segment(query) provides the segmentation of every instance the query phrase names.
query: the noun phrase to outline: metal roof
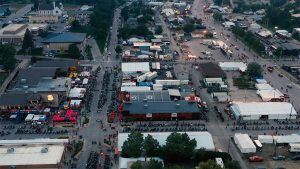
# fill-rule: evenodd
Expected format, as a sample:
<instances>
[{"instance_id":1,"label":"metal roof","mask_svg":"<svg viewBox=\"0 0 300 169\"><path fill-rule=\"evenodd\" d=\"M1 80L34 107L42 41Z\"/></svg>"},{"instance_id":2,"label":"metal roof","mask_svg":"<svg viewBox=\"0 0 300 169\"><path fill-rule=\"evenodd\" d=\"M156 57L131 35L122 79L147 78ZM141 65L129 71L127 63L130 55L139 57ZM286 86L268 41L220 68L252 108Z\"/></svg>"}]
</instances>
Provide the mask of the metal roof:
<instances>
[{"instance_id":1,"label":"metal roof","mask_svg":"<svg viewBox=\"0 0 300 169\"><path fill-rule=\"evenodd\" d=\"M139 92L130 92L130 101L133 102L142 102L146 99L148 101L171 101L170 96L168 91L143 91Z\"/></svg>"},{"instance_id":2,"label":"metal roof","mask_svg":"<svg viewBox=\"0 0 300 169\"><path fill-rule=\"evenodd\" d=\"M53 33L47 36L43 41L43 43L81 43L85 40L86 34L87 33L77 33L66 32L62 33Z\"/></svg>"},{"instance_id":3,"label":"metal roof","mask_svg":"<svg viewBox=\"0 0 300 169\"><path fill-rule=\"evenodd\" d=\"M172 101L152 102L147 101L139 102L124 103L123 108L123 112L127 112L130 114L145 114L150 113L148 114L163 113L200 113L198 108L197 103L193 102L189 102L184 100L179 100L177 101Z\"/></svg>"}]
</instances>

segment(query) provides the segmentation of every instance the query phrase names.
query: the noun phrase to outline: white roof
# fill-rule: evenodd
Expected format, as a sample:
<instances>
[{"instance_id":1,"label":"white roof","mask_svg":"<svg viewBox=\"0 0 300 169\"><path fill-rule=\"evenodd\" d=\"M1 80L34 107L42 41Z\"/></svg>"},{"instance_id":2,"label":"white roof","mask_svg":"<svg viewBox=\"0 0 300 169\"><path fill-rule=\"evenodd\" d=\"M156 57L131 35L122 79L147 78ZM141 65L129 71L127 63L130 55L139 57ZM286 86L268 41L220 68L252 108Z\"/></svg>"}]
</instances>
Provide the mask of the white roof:
<instances>
[{"instance_id":1,"label":"white roof","mask_svg":"<svg viewBox=\"0 0 300 169\"><path fill-rule=\"evenodd\" d=\"M145 158L144 157L136 158L124 158L120 157L119 160L119 169L128 169L129 165L127 165L133 162L140 161L145 161ZM152 158L147 158L147 161L150 161L152 159L162 162L164 161L160 158L156 157L150 157Z\"/></svg>"},{"instance_id":2,"label":"white roof","mask_svg":"<svg viewBox=\"0 0 300 169\"><path fill-rule=\"evenodd\" d=\"M221 78L205 78L205 81L208 82L223 82L223 79Z\"/></svg>"},{"instance_id":3,"label":"white roof","mask_svg":"<svg viewBox=\"0 0 300 169\"><path fill-rule=\"evenodd\" d=\"M237 133L236 132L234 136L235 140L236 142L237 140L236 144L238 144L242 147L240 148L255 148L256 150L256 147L252 141L248 134Z\"/></svg>"},{"instance_id":4,"label":"white roof","mask_svg":"<svg viewBox=\"0 0 300 169\"><path fill-rule=\"evenodd\" d=\"M264 79L256 79L256 83L262 84L265 83L269 83Z\"/></svg>"},{"instance_id":5,"label":"white roof","mask_svg":"<svg viewBox=\"0 0 300 169\"><path fill-rule=\"evenodd\" d=\"M278 89L274 89L272 90L257 90L257 94L261 97L263 101L270 101L270 99L277 98L282 98L284 97L283 93L281 93Z\"/></svg>"},{"instance_id":6,"label":"white roof","mask_svg":"<svg viewBox=\"0 0 300 169\"><path fill-rule=\"evenodd\" d=\"M258 135L258 140L262 143L273 143L273 136L271 135Z\"/></svg>"},{"instance_id":7,"label":"white roof","mask_svg":"<svg viewBox=\"0 0 300 169\"><path fill-rule=\"evenodd\" d=\"M84 78L82 83L83 85L88 84L88 78Z\"/></svg>"},{"instance_id":8,"label":"white roof","mask_svg":"<svg viewBox=\"0 0 300 169\"><path fill-rule=\"evenodd\" d=\"M25 119L25 121L31 121L33 119L34 115L35 114L28 114Z\"/></svg>"},{"instance_id":9,"label":"white roof","mask_svg":"<svg viewBox=\"0 0 300 169\"><path fill-rule=\"evenodd\" d=\"M77 87L70 89L68 97L73 98L83 98L86 91L86 89L84 88L75 88Z\"/></svg>"},{"instance_id":10,"label":"white roof","mask_svg":"<svg viewBox=\"0 0 300 169\"><path fill-rule=\"evenodd\" d=\"M64 145L38 145L36 146L33 145L29 146L16 146L12 147L10 146L6 146L0 147L0 166L9 166L28 165L39 165L52 164L56 164L61 161L64 151L65 148ZM48 152L42 153L41 151L44 147L48 148ZM13 152L9 153L7 152L9 148L13 148Z\"/></svg>"},{"instance_id":11,"label":"white roof","mask_svg":"<svg viewBox=\"0 0 300 169\"><path fill-rule=\"evenodd\" d=\"M197 143L196 149L204 148L208 150L215 150L215 148L212 136L209 132L186 132L190 139L195 139ZM156 139L159 143L161 145L165 145L167 137L172 133L170 132L161 132L157 133L142 133L144 137L145 138L148 134L152 135L154 139ZM118 138L118 150L121 151L124 142L128 137L129 133L119 133ZM185 133L183 132L177 132L180 133Z\"/></svg>"},{"instance_id":12,"label":"white roof","mask_svg":"<svg viewBox=\"0 0 300 169\"><path fill-rule=\"evenodd\" d=\"M286 114L295 116L298 114L297 113L291 103L283 102L250 102L246 103L242 102L234 102L231 107L235 114L243 116L249 116L254 115L252 116L259 115L273 115Z\"/></svg>"},{"instance_id":13,"label":"white roof","mask_svg":"<svg viewBox=\"0 0 300 169\"><path fill-rule=\"evenodd\" d=\"M219 67L220 65L221 69L226 70L233 69L231 70L236 70L236 69L240 71L245 72L247 68L247 65L245 63L241 62L219 62Z\"/></svg>"},{"instance_id":14,"label":"white roof","mask_svg":"<svg viewBox=\"0 0 300 169\"><path fill-rule=\"evenodd\" d=\"M273 136L274 140L278 143L300 143L300 135L296 134L291 134L291 135L275 136Z\"/></svg>"},{"instance_id":15,"label":"white roof","mask_svg":"<svg viewBox=\"0 0 300 169\"><path fill-rule=\"evenodd\" d=\"M23 145L40 144L61 144L68 143L68 139L58 139L42 138L38 138L36 139L19 140L0 140L0 144L1 146L6 145Z\"/></svg>"},{"instance_id":16,"label":"white roof","mask_svg":"<svg viewBox=\"0 0 300 169\"><path fill-rule=\"evenodd\" d=\"M255 86L257 90L274 90L274 88L270 85L267 83L256 83Z\"/></svg>"},{"instance_id":17,"label":"white roof","mask_svg":"<svg viewBox=\"0 0 300 169\"><path fill-rule=\"evenodd\" d=\"M71 106L76 105L80 105L82 101L83 100L72 100L70 101L70 105L73 105Z\"/></svg>"},{"instance_id":18,"label":"white roof","mask_svg":"<svg viewBox=\"0 0 300 169\"><path fill-rule=\"evenodd\" d=\"M125 62L127 63L122 63L122 72L125 73L135 72L139 71L144 72L149 72L150 70L149 62Z\"/></svg>"},{"instance_id":19,"label":"white roof","mask_svg":"<svg viewBox=\"0 0 300 169\"><path fill-rule=\"evenodd\" d=\"M123 86L122 88L121 86L121 91L131 92L140 91L150 91L151 89L151 87L143 86Z\"/></svg>"},{"instance_id":20,"label":"white roof","mask_svg":"<svg viewBox=\"0 0 300 169\"><path fill-rule=\"evenodd\" d=\"M148 42L134 42L133 45L135 47L148 46L149 48L152 44Z\"/></svg>"},{"instance_id":21,"label":"white roof","mask_svg":"<svg viewBox=\"0 0 300 169\"><path fill-rule=\"evenodd\" d=\"M168 89L169 95L172 96L179 96L180 98L181 95L178 89Z\"/></svg>"}]
</instances>

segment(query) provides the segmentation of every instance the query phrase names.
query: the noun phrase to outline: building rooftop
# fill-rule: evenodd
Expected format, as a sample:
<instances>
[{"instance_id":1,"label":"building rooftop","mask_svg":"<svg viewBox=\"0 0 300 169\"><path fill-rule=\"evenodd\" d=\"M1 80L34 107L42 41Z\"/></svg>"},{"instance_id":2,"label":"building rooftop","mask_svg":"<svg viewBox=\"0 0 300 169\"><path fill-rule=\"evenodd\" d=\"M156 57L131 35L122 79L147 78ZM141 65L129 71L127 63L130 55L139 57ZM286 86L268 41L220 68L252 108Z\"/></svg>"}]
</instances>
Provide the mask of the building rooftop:
<instances>
[{"instance_id":1,"label":"building rooftop","mask_svg":"<svg viewBox=\"0 0 300 169\"><path fill-rule=\"evenodd\" d=\"M5 37L18 36L22 38L24 36L27 29L32 30L32 28L45 29L47 26L47 24L10 24L5 27L1 29L0 30L0 35L1 37Z\"/></svg>"},{"instance_id":2,"label":"building rooftop","mask_svg":"<svg viewBox=\"0 0 300 169\"><path fill-rule=\"evenodd\" d=\"M150 67L149 62L128 62L124 63L124 61L121 66L122 70L123 73L142 72L148 72L150 71Z\"/></svg>"},{"instance_id":3,"label":"building rooftop","mask_svg":"<svg viewBox=\"0 0 300 169\"><path fill-rule=\"evenodd\" d=\"M286 114L294 116L298 114L297 113L292 104L287 102L247 102L249 103L241 102L234 102L230 108L234 111L236 115L242 116L246 116L265 115L275 115Z\"/></svg>"},{"instance_id":4,"label":"building rooftop","mask_svg":"<svg viewBox=\"0 0 300 169\"><path fill-rule=\"evenodd\" d=\"M61 78L51 79L41 79L35 88L30 88L29 90L33 92L44 92L51 91L60 92L69 91L71 85L71 79L66 77L59 77Z\"/></svg>"},{"instance_id":5,"label":"building rooftop","mask_svg":"<svg viewBox=\"0 0 300 169\"><path fill-rule=\"evenodd\" d=\"M148 101L171 101L170 96L168 91L144 91L140 92L130 92L130 102L143 102L145 98Z\"/></svg>"},{"instance_id":6,"label":"building rooftop","mask_svg":"<svg viewBox=\"0 0 300 169\"><path fill-rule=\"evenodd\" d=\"M17 83L15 87L20 87L29 86L27 87L35 86L37 85L41 78L50 78L50 79L54 78L57 72L57 68L42 68L30 67L32 68L21 69L17 77Z\"/></svg>"},{"instance_id":7,"label":"building rooftop","mask_svg":"<svg viewBox=\"0 0 300 169\"><path fill-rule=\"evenodd\" d=\"M201 64L199 68L200 68L204 78L226 78L226 74L225 73L218 65L211 62L207 63Z\"/></svg>"},{"instance_id":8,"label":"building rooftop","mask_svg":"<svg viewBox=\"0 0 300 169\"><path fill-rule=\"evenodd\" d=\"M76 33L68 32L64 32L62 33L53 33L47 36L43 41L43 43L81 43L85 40L86 34L87 33Z\"/></svg>"},{"instance_id":9,"label":"building rooftop","mask_svg":"<svg viewBox=\"0 0 300 169\"><path fill-rule=\"evenodd\" d=\"M28 104L28 99L33 93L16 92L7 92L9 93L5 93L1 95L0 96L0 106L13 106L15 105L24 106Z\"/></svg>"},{"instance_id":10,"label":"building rooftop","mask_svg":"<svg viewBox=\"0 0 300 169\"><path fill-rule=\"evenodd\" d=\"M177 101L164 101L158 102L142 101L138 102L124 103L123 106L123 112L127 112L130 114L145 114L150 113L148 114L159 113L199 113L199 109L198 108L197 103L193 102L189 102L184 100L179 100Z\"/></svg>"}]
</instances>

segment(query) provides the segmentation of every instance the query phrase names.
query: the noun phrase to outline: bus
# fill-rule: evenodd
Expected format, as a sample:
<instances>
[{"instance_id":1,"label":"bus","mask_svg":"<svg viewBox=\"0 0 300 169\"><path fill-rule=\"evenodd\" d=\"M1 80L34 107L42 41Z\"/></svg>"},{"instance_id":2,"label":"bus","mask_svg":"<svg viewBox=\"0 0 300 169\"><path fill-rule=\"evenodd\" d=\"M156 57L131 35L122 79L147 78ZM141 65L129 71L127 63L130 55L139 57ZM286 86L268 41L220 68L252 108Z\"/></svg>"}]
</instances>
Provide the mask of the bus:
<instances>
[{"instance_id":1,"label":"bus","mask_svg":"<svg viewBox=\"0 0 300 169\"><path fill-rule=\"evenodd\" d=\"M260 141L259 140L255 140L253 141L257 149L257 151L262 151L262 145Z\"/></svg>"}]
</instances>

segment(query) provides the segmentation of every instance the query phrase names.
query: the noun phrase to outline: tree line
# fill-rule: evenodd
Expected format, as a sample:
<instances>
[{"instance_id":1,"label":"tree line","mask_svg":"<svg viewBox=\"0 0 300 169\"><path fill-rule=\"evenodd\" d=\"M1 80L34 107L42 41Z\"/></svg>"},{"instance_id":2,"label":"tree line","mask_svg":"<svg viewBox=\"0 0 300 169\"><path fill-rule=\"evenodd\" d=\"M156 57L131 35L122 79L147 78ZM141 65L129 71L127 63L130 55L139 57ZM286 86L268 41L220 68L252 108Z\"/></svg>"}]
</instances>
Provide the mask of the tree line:
<instances>
[{"instance_id":1,"label":"tree line","mask_svg":"<svg viewBox=\"0 0 300 169\"><path fill-rule=\"evenodd\" d=\"M185 164L197 166L201 162L207 162L210 158L214 160L217 156L223 159L226 165L235 165L236 169L240 169L238 162L233 162L229 154L221 152L206 151L205 149L196 149L197 143L195 139L190 139L186 133L175 133L177 132L172 133L167 137L165 145L160 145L159 142L150 135L148 135L144 138L142 133L138 132L132 132L128 135L128 139L123 143L122 149L121 156L125 158L132 158L143 157L147 158L152 157L159 157L163 159L165 163Z\"/></svg>"},{"instance_id":2,"label":"tree line","mask_svg":"<svg viewBox=\"0 0 300 169\"><path fill-rule=\"evenodd\" d=\"M241 28L237 26L236 26L232 28L232 32L237 36L248 46L256 52L258 53L262 53L265 52L265 48L261 41L252 33L248 31L246 31Z\"/></svg>"}]
</instances>

